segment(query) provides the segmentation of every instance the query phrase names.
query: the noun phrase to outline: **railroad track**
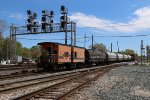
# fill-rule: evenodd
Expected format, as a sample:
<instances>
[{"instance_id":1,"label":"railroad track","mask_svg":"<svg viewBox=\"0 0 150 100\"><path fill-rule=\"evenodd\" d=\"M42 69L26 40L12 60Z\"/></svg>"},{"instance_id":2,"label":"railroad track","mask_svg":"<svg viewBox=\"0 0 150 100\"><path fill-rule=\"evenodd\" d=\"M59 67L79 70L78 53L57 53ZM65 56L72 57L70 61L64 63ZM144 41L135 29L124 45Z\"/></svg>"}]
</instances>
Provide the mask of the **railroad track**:
<instances>
[{"instance_id":1,"label":"railroad track","mask_svg":"<svg viewBox=\"0 0 150 100\"><path fill-rule=\"evenodd\" d=\"M0 71L4 71L13 70L18 70L29 69L38 68L35 66L27 66L29 67L25 66L27 67L23 66L25 67L11 67L13 68L10 67L0 68Z\"/></svg>"},{"instance_id":2,"label":"railroad track","mask_svg":"<svg viewBox=\"0 0 150 100\"><path fill-rule=\"evenodd\" d=\"M97 71L102 71L103 70L103 71L106 70L106 68L105 67L107 67L107 70L110 70L112 68L120 65L120 64L115 64L115 66L114 65L106 65L106 66L101 66L101 67L93 67L93 68L87 68L87 69L79 69L79 70L75 70L75 71L60 72L60 73L55 73L50 76L46 78L46 77L45 78L43 76L41 78L38 79L38 78L35 78L36 79L30 80L31 78L27 80L27 79L24 81L23 80L21 81L21 80L19 80L20 81L20 83L19 82L15 83L15 82L7 83L7 84L2 84L0 85L1 87L0 87L0 94L1 95L0 98L2 98L2 99L6 99L6 97L7 97L7 99L14 99L15 97L16 99L20 99L20 98L16 98L16 97L19 97L23 95L30 94L31 93L32 94L32 91L34 93L35 91L38 91L38 90L44 90L44 88L48 88L48 87L51 87L52 88L52 90L50 91L55 92L55 91L52 91L53 89L55 90L55 89L57 90L56 88L53 88L53 86L57 87L58 85L57 84L60 84L66 81L73 80L77 79L85 75L88 75L90 73L92 75L92 72L96 73ZM69 84L68 86L70 87L74 87L69 85L71 85L71 83L74 83L73 81L71 83L65 83L65 84ZM57 95L57 93L56 94L57 96L56 97L59 97L63 95ZM85 82L83 77L83 79L82 78L80 80L83 80L83 82ZM90 80L90 78L87 78L88 80ZM7 97L7 95L10 95ZM3 98L4 96L5 98ZM91 76L88 76L91 77ZM54 93L51 93L54 94ZM110 66L112 66L110 67ZM96 76L96 74L95 75ZM78 84L78 85L80 85ZM33 97L35 97L33 96ZM95 71L95 72L94 71ZM102 73L101 73L102 74ZM65 85L64 85L65 86ZM17 95L16 95L17 94Z\"/></svg>"},{"instance_id":3,"label":"railroad track","mask_svg":"<svg viewBox=\"0 0 150 100\"><path fill-rule=\"evenodd\" d=\"M16 66L10 67L12 66L7 67L5 66L4 68L0 68L0 79L3 79L3 77L7 77L8 76L9 78L9 75L13 75L11 76L19 74L19 75L22 74L28 73L32 72L30 73L35 72L37 71L37 67L35 66L20 66L14 67Z\"/></svg>"},{"instance_id":4,"label":"railroad track","mask_svg":"<svg viewBox=\"0 0 150 100\"><path fill-rule=\"evenodd\" d=\"M4 80L17 78L29 76L34 75L39 75L39 73L27 73L25 74L16 74L4 75L0 75L0 80Z\"/></svg>"},{"instance_id":5,"label":"railroad track","mask_svg":"<svg viewBox=\"0 0 150 100\"><path fill-rule=\"evenodd\" d=\"M78 90L82 88L86 85L95 80L100 76L107 72L113 68L117 66L119 66L119 64L115 64L117 65L107 65L107 67L99 69L98 71L97 69L95 70L87 71L85 74L85 72L81 74L77 75L76 75L73 77L61 82L39 90L23 96L17 98L14 100L22 100L29 99L27 100L34 99L47 99L58 100L62 100L66 98L70 95L74 93Z\"/></svg>"},{"instance_id":6,"label":"railroad track","mask_svg":"<svg viewBox=\"0 0 150 100\"><path fill-rule=\"evenodd\" d=\"M14 90L21 89L22 88L29 87L42 84L54 81L61 80L65 80L66 78L70 78L76 76L76 75L80 75L80 73L78 73L74 72L76 73L67 74L61 75L63 74L52 76L43 77L34 79L25 80L14 82L2 84L0 84L0 93L7 92Z\"/></svg>"}]
</instances>

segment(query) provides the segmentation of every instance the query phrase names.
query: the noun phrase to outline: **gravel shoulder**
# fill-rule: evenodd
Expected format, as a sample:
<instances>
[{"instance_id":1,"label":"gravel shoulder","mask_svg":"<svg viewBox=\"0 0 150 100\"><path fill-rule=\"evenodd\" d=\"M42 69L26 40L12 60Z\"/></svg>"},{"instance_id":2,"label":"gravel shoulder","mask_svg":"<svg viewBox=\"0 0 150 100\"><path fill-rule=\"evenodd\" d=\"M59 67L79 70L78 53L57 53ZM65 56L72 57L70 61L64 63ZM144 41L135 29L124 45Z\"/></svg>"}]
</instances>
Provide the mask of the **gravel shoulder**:
<instances>
[{"instance_id":1,"label":"gravel shoulder","mask_svg":"<svg viewBox=\"0 0 150 100\"><path fill-rule=\"evenodd\" d=\"M109 72L103 76L101 77L96 81L91 84L93 85L88 86L85 88L79 91L74 95L69 97L69 99L76 100L150 100L150 66L137 66L133 65L135 66L123 66L113 69Z\"/></svg>"}]
</instances>

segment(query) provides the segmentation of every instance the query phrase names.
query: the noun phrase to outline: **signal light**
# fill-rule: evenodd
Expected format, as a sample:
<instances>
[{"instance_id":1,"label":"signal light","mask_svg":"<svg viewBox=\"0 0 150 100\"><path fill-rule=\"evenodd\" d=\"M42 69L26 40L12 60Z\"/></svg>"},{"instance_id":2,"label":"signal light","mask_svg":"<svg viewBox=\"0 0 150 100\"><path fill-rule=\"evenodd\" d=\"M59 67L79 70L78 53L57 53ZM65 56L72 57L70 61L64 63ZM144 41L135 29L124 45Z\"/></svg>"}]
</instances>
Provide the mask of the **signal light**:
<instances>
[{"instance_id":1,"label":"signal light","mask_svg":"<svg viewBox=\"0 0 150 100\"><path fill-rule=\"evenodd\" d=\"M65 22L61 22L61 28L63 28L64 30L65 26Z\"/></svg>"},{"instance_id":2,"label":"signal light","mask_svg":"<svg viewBox=\"0 0 150 100\"><path fill-rule=\"evenodd\" d=\"M32 11L31 13L31 10L27 10L27 14L30 15L31 15Z\"/></svg>"},{"instance_id":3,"label":"signal light","mask_svg":"<svg viewBox=\"0 0 150 100\"><path fill-rule=\"evenodd\" d=\"M31 23L31 19L28 18L27 21L29 23Z\"/></svg>"},{"instance_id":4,"label":"signal light","mask_svg":"<svg viewBox=\"0 0 150 100\"><path fill-rule=\"evenodd\" d=\"M52 11L50 11L50 16L53 17L54 16L54 12Z\"/></svg>"},{"instance_id":5,"label":"signal light","mask_svg":"<svg viewBox=\"0 0 150 100\"><path fill-rule=\"evenodd\" d=\"M28 24L27 26L27 30L30 31L31 31L32 28L30 27L32 27L31 24Z\"/></svg>"},{"instance_id":6,"label":"signal light","mask_svg":"<svg viewBox=\"0 0 150 100\"><path fill-rule=\"evenodd\" d=\"M44 10L42 10L42 13L46 13L46 11Z\"/></svg>"},{"instance_id":7,"label":"signal light","mask_svg":"<svg viewBox=\"0 0 150 100\"><path fill-rule=\"evenodd\" d=\"M37 16L37 14L35 12L33 16L35 19Z\"/></svg>"},{"instance_id":8,"label":"signal light","mask_svg":"<svg viewBox=\"0 0 150 100\"><path fill-rule=\"evenodd\" d=\"M65 11L65 6L63 4L61 7L61 11Z\"/></svg>"},{"instance_id":9,"label":"signal light","mask_svg":"<svg viewBox=\"0 0 150 100\"><path fill-rule=\"evenodd\" d=\"M46 24L44 23L42 23L42 30L46 30Z\"/></svg>"},{"instance_id":10,"label":"signal light","mask_svg":"<svg viewBox=\"0 0 150 100\"><path fill-rule=\"evenodd\" d=\"M27 10L28 17L27 20L27 30L31 32L32 34L32 32L36 32L37 30L38 22L36 20L37 16L38 15L30 10Z\"/></svg>"},{"instance_id":11,"label":"signal light","mask_svg":"<svg viewBox=\"0 0 150 100\"><path fill-rule=\"evenodd\" d=\"M61 12L61 14L67 14L67 10L64 5L62 5L60 10Z\"/></svg>"},{"instance_id":12,"label":"signal light","mask_svg":"<svg viewBox=\"0 0 150 100\"><path fill-rule=\"evenodd\" d=\"M65 16L61 16L60 20L61 18L61 20L65 20Z\"/></svg>"},{"instance_id":13,"label":"signal light","mask_svg":"<svg viewBox=\"0 0 150 100\"><path fill-rule=\"evenodd\" d=\"M53 20L51 20L50 23L53 23Z\"/></svg>"},{"instance_id":14,"label":"signal light","mask_svg":"<svg viewBox=\"0 0 150 100\"><path fill-rule=\"evenodd\" d=\"M46 17L44 15L42 18L43 23L44 22L46 21Z\"/></svg>"},{"instance_id":15,"label":"signal light","mask_svg":"<svg viewBox=\"0 0 150 100\"><path fill-rule=\"evenodd\" d=\"M42 16L47 16L48 15L47 10L42 10L42 14L43 12Z\"/></svg>"},{"instance_id":16,"label":"signal light","mask_svg":"<svg viewBox=\"0 0 150 100\"><path fill-rule=\"evenodd\" d=\"M33 25L36 26L37 24L37 22L33 22Z\"/></svg>"},{"instance_id":17,"label":"signal light","mask_svg":"<svg viewBox=\"0 0 150 100\"><path fill-rule=\"evenodd\" d=\"M37 32L37 28L35 26L33 29L34 34L35 33Z\"/></svg>"}]
</instances>

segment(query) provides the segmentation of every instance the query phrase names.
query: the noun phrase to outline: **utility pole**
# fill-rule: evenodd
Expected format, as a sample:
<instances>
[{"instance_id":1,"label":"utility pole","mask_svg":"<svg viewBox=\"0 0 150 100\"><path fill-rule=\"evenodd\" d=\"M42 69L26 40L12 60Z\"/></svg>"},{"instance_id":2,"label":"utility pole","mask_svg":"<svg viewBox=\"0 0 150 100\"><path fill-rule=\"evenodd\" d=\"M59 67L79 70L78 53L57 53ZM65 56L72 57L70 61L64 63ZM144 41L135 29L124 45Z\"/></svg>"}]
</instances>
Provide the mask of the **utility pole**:
<instances>
[{"instance_id":1,"label":"utility pole","mask_svg":"<svg viewBox=\"0 0 150 100\"><path fill-rule=\"evenodd\" d=\"M67 20L68 22L67 18L67 14L66 17L64 18L66 18L65 31L65 43L67 46ZM65 16L65 15L64 14L64 16ZM71 34L72 34L72 33L71 32ZM71 41L72 41L72 40L71 39Z\"/></svg>"},{"instance_id":2,"label":"utility pole","mask_svg":"<svg viewBox=\"0 0 150 100\"><path fill-rule=\"evenodd\" d=\"M94 50L93 45L93 34L92 37L92 50Z\"/></svg>"},{"instance_id":3,"label":"utility pole","mask_svg":"<svg viewBox=\"0 0 150 100\"><path fill-rule=\"evenodd\" d=\"M85 32L84 43L84 48L86 48L86 34Z\"/></svg>"},{"instance_id":4,"label":"utility pole","mask_svg":"<svg viewBox=\"0 0 150 100\"><path fill-rule=\"evenodd\" d=\"M144 57L145 53L144 55L145 52L144 50L145 48L143 46L143 40L141 40L141 49L140 47L141 51L141 65L142 65L145 59Z\"/></svg>"},{"instance_id":5,"label":"utility pole","mask_svg":"<svg viewBox=\"0 0 150 100\"><path fill-rule=\"evenodd\" d=\"M149 46L147 44L146 48L147 54L147 63L149 60Z\"/></svg>"},{"instance_id":6,"label":"utility pole","mask_svg":"<svg viewBox=\"0 0 150 100\"><path fill-rule=\"evenodd\" d=\"M118 52L119 54L119 46L118 41L117 42Z\"/></svg>"},{"instance_id":7,"label":"utility pole","mask_svg":"<svg viewBox=\"0 0 150 100\"><path fill-rule=\"evenodd\" d=\"M112 51L112 42L111 44L111 53Z\"/></svg>"},{"instance_id":8,"label":"utility pole","mask_svg":"<svg viewBox=\"0 0 150 100\"><path fill-rule=\"evenodd\" d=\"M6 37L6 58L8 62L8 37Z\"/></svg>"}]
</instances>

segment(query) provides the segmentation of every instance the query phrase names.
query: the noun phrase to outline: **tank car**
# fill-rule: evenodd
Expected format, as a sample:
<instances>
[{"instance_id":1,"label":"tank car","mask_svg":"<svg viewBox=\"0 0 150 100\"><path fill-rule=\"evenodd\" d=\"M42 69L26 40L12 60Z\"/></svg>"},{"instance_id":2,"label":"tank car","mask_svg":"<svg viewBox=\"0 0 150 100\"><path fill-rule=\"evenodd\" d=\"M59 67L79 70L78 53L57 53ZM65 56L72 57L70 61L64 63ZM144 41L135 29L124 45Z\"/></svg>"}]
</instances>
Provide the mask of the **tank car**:
<instances>
[{"instance_id":1,"label":"tank car","mask_svg":"<svg viewBox=\"0 0 150 100\"><path fill-rule=\"evenodd\" d=\"M115 53L106 52L106 59L107 63L111 63L116 62L118 61L117 54Z\"/></svg>"},{"instance_id":2,"label":"tank car","mask_svg":"<svg viewBox=\"0 0 150 100\"><path fill-rule=\"evenodd\" d=\"M101 65L105 64L106 60L106 53L102 51L96 50L88 49L89 55L89 63L93 64L94 65Z\"/></svg>"},{"instance_id":3,"label":"tank car","mask_svg":"<svg viewBox=\"0 0 150 100\"><path fill-rule=\"evenodd\" d=\"M118 61L118 62L122 62L124 59L124 55L122 54L116 53Z\"/></svg>"}]
</instances>

